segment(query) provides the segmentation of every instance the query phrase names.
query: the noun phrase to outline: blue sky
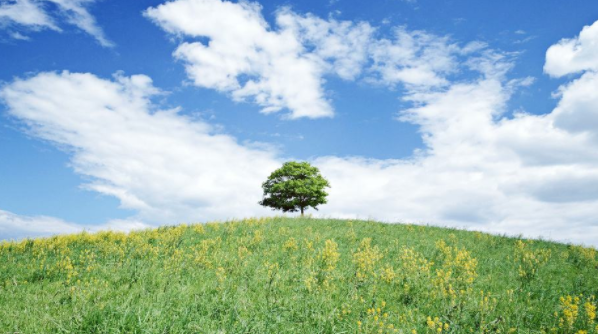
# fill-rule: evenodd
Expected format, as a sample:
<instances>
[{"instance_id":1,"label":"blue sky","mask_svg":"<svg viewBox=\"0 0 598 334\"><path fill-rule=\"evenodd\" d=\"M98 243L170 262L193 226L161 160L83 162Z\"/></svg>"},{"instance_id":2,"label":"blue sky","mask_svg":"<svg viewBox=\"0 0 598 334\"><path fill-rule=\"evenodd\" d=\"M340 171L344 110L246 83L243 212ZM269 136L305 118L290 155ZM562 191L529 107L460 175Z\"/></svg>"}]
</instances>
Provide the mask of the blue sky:
<instances>
[{"instance_id":1,"label":"blue sky","mask_svg":"<svg viewBox=\"0 0 598 334\"><path fill-rule=\"evenodd\" d=\"M598 111L583 104L598 97L591 94L598 54L598 5L593 1L424 1L384 0L374 4L357 1L222 2L218 0L135 1L87 0L0 0L0 158L0 239L110 227L126 229L144 226L272 214L257 207L263 177L285 159L311 160L334 182L329 205L322 207L321 215L429 223L595 244L598 237L596 215L598 166L592 158L598 150L592 129L582 126L597 121ZM66 102L82 96L90 105ZM112 83L105 93L94 85ZM113 111L122 114L122 118L103 117ZM51 105L43 100L50 96L58 100ZM104 135L112 146L100 145ZM172 150L173 142L186 149Z\"/></svg>"}]
</instances>

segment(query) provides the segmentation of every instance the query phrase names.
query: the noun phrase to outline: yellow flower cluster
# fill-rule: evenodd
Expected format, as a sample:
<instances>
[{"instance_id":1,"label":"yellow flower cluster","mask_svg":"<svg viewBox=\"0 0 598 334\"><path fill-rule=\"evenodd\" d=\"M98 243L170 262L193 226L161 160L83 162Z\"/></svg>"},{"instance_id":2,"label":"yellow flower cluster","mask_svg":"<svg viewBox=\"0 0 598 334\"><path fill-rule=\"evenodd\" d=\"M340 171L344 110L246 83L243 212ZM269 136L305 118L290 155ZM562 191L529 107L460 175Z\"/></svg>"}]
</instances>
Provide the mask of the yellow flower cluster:
<instances>
[{"instance_id":1,"label":"yellow flower cluster","mask_svg":"<svg viewBox=\"0 0 598 334\"><path fill-rule=\"evenodd\" d=\"M195 232L199 234L203 234L205 233L205 229L203 224L194 224L192 230Z\"/></svg>"},{"instance_id":2,"label":"yellow flower cluster","mask_svg":"<svg viewBox=\"0 0 598 334\"><path fill-rule=\"evenodd\" d=\"M484 312L486 313L495 309L497 302L497 300L494 296L493 298L490 292L485 293L483 290L479 292L481 296L478 304L480 312Z\"/></svg>"},{"instance_id":3,"label":"yellow flower cluster","mask_svg":"<svg viewBox=\"0 0 598 334\"><path fill-rule=\"evenodd\" d=\"M341 310L339 314L338 313L338 318L339 320L343 320L345 317L350 316L352 312L349 306L344 304L343 304L341 308Z\"/></svg>"},{"instance_id":4,"label":"yellow flower cluster","mask_svg":"<svg viewBox=\"0 0 598 334\"><path fill-rule=\"evenodd\" d=\"M382 253L377 246L372 247L371 242L371 238L364 238L361 242L359 247L357 251L353 253L353 261L357 268L356 277L360 280L365 280L369 276L375 277L375 271L377 263L384 257Z\"/></svg>"},{"instance_id":5,"label":"yellow flower cluster","mask_svg":"<svg viewBox=\"0 0 598 334\"><path fill-rule=\"evenodd\" d=\"M444 331L448 331L450 327L448 323L444 322L446 323L441 322L439 318L438 317L430 318L432 317L427 317L426 325L430 333L441 333Z\"/></svg>"},{"instance_id":6,"label":"yellow flower cluster","mask_svg":"<svg viewBox=\"0 0 598 334\"><path fill-rule=\"evenodd\" d=\"M345 235L349 240L353 241L357 239L357 234L355 232L353 228L352 228L348 230Z\"/></svg>"},{"instance_id":7,"label":"yellow flower cluster","mask_svg":"<svg viewBox=\"0 0 598 334\"><path fill-rule=\"evenodd\" d=\"M66 274L66 278L65 282L68 286L70 284L72 279L77 277L79 275L78 271L74 268L73 264L69 256L67 256L61 260L56 264L55 269L59 272L64 273Z\"/></svg>"},{"instance_id":8,"label":"yellow flower cluster","mask_svg":"<svg viewBox=\"0 0 598 334\"><path fill-rule=\"evenodd\" d=\"M594 297L592 296L584 304L584 310L585 310L588 322L594 323L593 322L595 321L596 317L596 311L597 307L596 306L593 302L594 302Z\"/></svg>"},{"instance_id":9,"label":"yellow flower cluster","mask_svg":"<svg viewBox=\"0 0 598 334\"><path fill-rule=\"evenodd\" d=\"M571 251L575 264L580 265L594 266L594 267L598 266L598 251L593 248L589 248L578 246L571 246Z\"/></svg>"},{"instance_id":10,"label":"yellow flower cluster","mask_svg":"<svg viewBox=\"0 0 598 334\"><path fill-rule=\"evenodd\" d=\"M579 310L579 306L580 298L578 297L567 296L560 298L562 316L559 320L559 326L564 328L571 329L577 319Z\"/></svg>"},{"instance_id":11,"label":"yellow flower cluster","mask_svg":"<svg viewBox=\"0 0 598 334\"><path fill-rule=\"evenodd\" d=\"M583 295L575 296L566 295L568 296L560 297L560 310L554 314L558 319L558 326L562 331L569 332L578 331L575 333L598 333L598 324L596 324L596 312L597 308L595 298L596 297L592 296L585 298L585 302L582 304Z\"/></svg>"},{"instance_id":12,"label":"yellow flower cluster","mask_svg":"<svg viewBox=\"0 0 598 334\"><path fill-rule=\"evenodd\" d=\"M525 281L529 281L537 276L540 268L547 263L550 257L550 250L545 249L535 250L529 249L528 245L521 240L517 240L515 247L515 259L519 264L518 274L521 279Z\"/></svg>"},{"instance_id":13,"label":"yellow flower cluster","mask_svg":"<svg viewBox=\"0 0 598 334\"><path fill-rule=\"evenodd\" d=\"M337 263L340 257L340 253L338 251L338 247L337 243L332 240L326 240L324 249L321 252L318 257L322 264L322 270L329 272L335 269Z\"/></svg>"},{"instance_id":14,"label":"yellow flower cluster","mask_svg":"<svg viewBox=\"0 0 598 334\"><path fill-rule=\"evenodd\" d=\"M309 239L304 239L304 243L305 249L309 252L313 252L314 250L313 241L307 240Z\"/></svg>"},{"instance_id":15,"label":"yellow flower cluster","mask_svg":"<svg viewBox=\"0 0 598 334\"><path fill-rule=\"evenodd\" d=\"M221 223L215 222L209 222L204 225L212 231L218 231L220 229L221 225Z\"/></svg>"},{"instance_id":16,"label":"yellow flower cluster","mask_svg":"<svg viewBox=\"0 0 598 334\"><path fill-rule=\"evenodd\" d=\"M406 280L416 280L420 277L428 277L432 266L433 262L428 261L422 254L414 250L413 248L403 247L400 252L399 257L401 266L400 271Z\"/></svg>"},{"instance_id":17,"label":"yellow flower cluster","mask_svg":"<svg viewBox=\"0 0 598 334\"><path fill-rule=\"evenodd\" d=\"M367 310L367 316L364 322L358 321L358 328L360 332L374 333L396 333L399 331L391 321L389 314L385 309L386 305L386 301L382 301L377 307L372 307Z\"/></svg>"},{"instance_id":18,"label":"yellow flower cluster","mask_svg":"<svg viewBox=\"0 0 598 334\"><path fill-rule=\"evenodd\" d=\"M334 273L333 273L340 258L340 254L338 250L338 244L331 239L325 241L324 248L320 251L316 257L317 261L315 265L313 260L308 262L309 266L312 267L307 277L304 282L308 290L311 291L317 287L329 288L334 278Z\"/></svg>"},{"instance_id":19,"label":"yellow flower cluster","mask_svg":"<svg viewBox=\"0 0 598 334\"><path fill-rule=\"evenodd\" d=\"M212 256L214 252L214 250L222 241L220 237L214 239L206 239L202 240L197 248L196 247L194 258L194 262L199 265L206 268L213 268Z\"/></svg>"},{"instance_id":20,"label":"yellow flower cluster","mask_svg":"<svg viewBox=\"0 0 598 334\"><path fill-rule=\"evenodd\" d=\"M257 230L255 231L254 232L253 237L250 242L250 245L253 246L259 245L263 240L264 238L264 234L262 230Z\"/></svg>"},{"instance_id":21,"label":"yellow flower cluster","mask_svg":"<svg viewBox=\"0 0 598 334\"><path fill-rule=\"evenodd\" d=\"M263 217L261 218L251 218L245 219L243 220L243 224L248 226L251 227L261 226L265 224L269 221L271 220L271 218Z\"/></svg>"},{"instance_id":22,"label":"yellow flower cluster","mask_svg":"<svg viewBox=\"0 0 598 334\"><path fill-rule=\"evenodd\" d=\"M318 281L317 280L315 272L310 272L308 276L304 279L304 283L307 290L311 292L312 291L317 288Z\"/></svg>"},{"instance_id":23,"label":"yellow flower cluster","mask_svg":"<svg viewBox=\"0 0 598 334\"><path fill-rule=\"evenodd\" d=\"M287 251L295 251L299 249L298 243L297 242L295 238L291 237L283 244L283 249Z\"/></svg>"},{"instance_id":24,"label":"yellow flower cluster","mask_svg":"<svg viewBox=\"0 0 598 334\"><path fill-rule=\"evenodd\" d=\"M436 271L436 276L434 283L440 290L442 296L453 299L463 295L471 291L473 282L477 276L477 261L467 250L449 246L441 239L436 245L442 255L442 262L440 267Z\"/></svg>"},{"instance_id":25,"label":"yellow flower cluster","mask_svg":"<svg viewBox=\"0 0 598 334\"><path fill-rule=\"evenodd\" d=\"M248 248L242 245L237 248L237 254L239 259L242 260L244 259L252 253L248 250ZM244 264L246 263L244 262L243 262Z\"/></svg>"},{"instance_id":26,"label":"yellow flower cluster","mask_svg":"<svg viewBox=\"0 0 598 334\"><path fill-rule=\"evenodd\" d=\"M388 265L386 265L381 271L380 277L384 282L389 283L393 282L396 277L398 276L395 272L392 266Z\"/></svg>"}]
</instances>

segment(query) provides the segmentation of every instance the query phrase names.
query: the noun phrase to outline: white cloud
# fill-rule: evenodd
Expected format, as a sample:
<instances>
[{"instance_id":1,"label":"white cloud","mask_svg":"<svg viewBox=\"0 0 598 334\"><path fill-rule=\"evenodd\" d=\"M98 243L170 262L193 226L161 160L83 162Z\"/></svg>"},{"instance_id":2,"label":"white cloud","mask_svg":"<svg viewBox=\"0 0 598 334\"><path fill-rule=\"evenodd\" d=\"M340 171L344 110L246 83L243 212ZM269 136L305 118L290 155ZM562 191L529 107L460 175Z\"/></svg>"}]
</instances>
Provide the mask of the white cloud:
<instances>
[{"instance_id":1,"label":"white cloud","mask_svg":"<svg viewBox=\"0 0 598 334\"><path fill-rule=\"evenodd\" d=\"M584 134L595 137L597 135L596 130L598 127L598 73L590 71L585 73L579 78L568 84L561 87L559 94L561 99L553 114L555 125L556 126L570 132ZM597 44L598 42L598 34L597 36Z\"/></svg>"},{"instance_id":2,"label":"white cloud","mask_svg":"<svg viewBox=\"0 0 598 334\"><path fill-rule=\"evenodd\" d=\"M55 30L60 30L55 24L52 18L48 16L41 3L34 0L17 0L13 1L4 1L0 3L0 26L13 22L20 25L29 26L33 29L39 30L40 29L47 28Z\"/></svg>"},{"instance_id":3,"label":"white cloud","mask_svg":"<svg viewBox=\"0 0 598 334\"><path fill-rule=\"evenodd\" d=\"M531 84L529 79L508 81L505 76L512 66L513 58L487 49L480 55L473 56L461 65L480 72L479 78L472 81L451 81L440 91L421 91L413 86L404 99L414 103L414 107L400 113L398 119L418 124L427 148L408 160L376 160L360 158L322 157L315 161L325 175L329 177L332 185L330 201L322 210L323 215L370 217L392 221L416 221L511 234L521 234L534 237L543 236L551 239L598 245L598 224L594 218L598 213L598 125L598 75L591 70L559 89L560 102L553 111L545 115L516 114L511 118L504 117L507 102L515 88Z\"/></svg>"},{"instance_id":4,"label":"white cloud","mask_svg":"<svg viewBox=\"0 0 598 334\"><path fill-rule=\"evenodd\" d=\"M587 157L598 155L598 144L587 137L563 131L554 125L554 112L546 116L520 114L511 119L501 117L510 91L498 80L482 79L476 82L454 84L445 92L427 94L418 98L418 106L402 113L402 118L419 125L427 147L425 151L409 160L371 160L360 158L322 157L315 161L332 184L330 202L322 210L323 215L370 217L392 221L422 222L510 234L522 234L533 237L543 236L551 239L598 245L598 226L593 218L598 214L598 193L595 189L598 172L598 162Z\"/></svg>"},{"instance_id":5,"label":"white cloud","mask_svg":"<svg viewBox=\"0 0 598 334\"><path fill-rule=\"evenodd\" d=\"M65 233L74 233L81 230L78 225L72 223L68 223L62 220L55 218L42 216L36 217L20 216L6 211L0 210L0 239L17 239L27 237L34 237Z\"/></svg>"},{"instance_id":6,"label":"white cloud","mask_svg":"<svg viewBox=\"0 0 598 334\"><path fill-rule=\"evenodd\" d=\"M86 6L96 1L94 0L6 0L0 3L0 27L13 25L30 28L34 30L49 29L57 31L61 31L54 19L50 14L52 3L56 6L57 11L62 15L66 17L67 21L94 37L102 46L109 47L115 46L111 41L107 39L103 31L97 24L94 17L88 11ZM12 37L18 39L27 39L25 36L18 32L10 34Z\"/></svg>"},{"instance_id":7,"label":"white cloud","mask_svg":"<svg viewBox=\"0 0 598 334\"><path fill-rule=\"evenodd\" d=\"M102 29L98 26L94 17L87 11L86 6L96 1L97 0L45 0L55 3L66 16L69 22L94 37L103 47L113 47L114 43L107 39Z\"/></svg>"},{"instance_id":8,"label":"white cloud","mask_svg":"<svg viewBox=\"0 0 598 334\"><path fill-rule=\"evenodd\" d=\"M290 118L308 117L312 118L333 116L333 111L322 87L322 75L325 69L320 59L307 52L294 32L290 29L272 30L261 15L261 7L256 3L245 2L235 3L217 0L179 0L166 3L147 10L144 14L170 33L193 37L207 37L210 41L206 44L197 41L182 43L174 53L175 57L185 63L187 72L195 85L230 93L235 100L240 101L250 98L263 108L262 113L276 112L284 108L291 110Z\"/></svg>"},{"instance_id":9,"label":"white cloud","mask_svg":"<svg viewBox=\"0 0 598 334\"><path fill-rule=\"evenodd\" d=\"M547 51L546 56L546 62L543 70L550 75L556 77L560 77L569 74L590 70L598 71L598 20L590 26L585 26L577 37L569 39L563 39L556 44L552 45Z\"/></svg>"},{"instance_id":10,"label":"white cloud","mask_svg":"<svg viewBox=\"0 0 598 334\"><path fill-rule=\"evenodd\" d=\"M344 80L363 80L393 87L399 84L422 90L446 87L449 83L448 76L456 74L466 58L471 68L477 71L484 67L497 71L488 75L499 75L507 70L490 65L499 61L482 52L488 52L484 43L474 42L461 47L447 38L420 31L409 31L404 28L396 28L393 38L379 38L376 29L366 22L339 21L333 18L323 19L311 14L300 15L285 7L275 12L276 27L270 27L261 13L261 6L254 2L235 3L222 0L176 0L146 10L145 15L169 33L182 38L205 38L205 41L180 42L173 57L184 62L188 75L196 86L213 89L227 93L236 101L252 100L263 108L261 112L268 113L288 109L292 118L308 117L313 118L333 116L332 103L326 97L324 86L326 76L337 76ZM472 58L472 54L479 54L478 59ZM505 57L495 52L494 57Z\"/></svg>"},{"instance_id":11,"label":"white cloud","mask_svg":"<svg viewBox=\"0 0 598 334\"><path fill-rule=\"evenodd\" d=\"M461 50L457 45L448 43L448 38L435 36L421 31L410 32L402 28L395 30L395 36L394 40L382 39L375 41L371 47L371 56L373 60L372 71L379 77L379 81L389 85L400 83L411 86L430 87L448 85L444 75L454 72L457 66L456 54Z\"/></svg>"},{"instance_id":12,"label":"white cloud","mask_svg":"<svg viewBox=\"0 0 598 334\"><path fill-rule=\"evenodd\" d=\"M368 62L369 45L375 29L367 23L363 22L354 23L349 21L338 21L334 19L325 20L311 14L299 15L287 8L283 8L277 12L276 21L281 30L290 33L305 49L309 50L309 57L320 63L327 73L333 73L345 80L354 80L360 75L364 67Z\"/></svg>"},{"instance_id":13,"label":"white cloud","mask_svg":"<svg viewBox=\"0 0 598 334\"><path fill-rule=\"evenodd\" d=\"M8 211L0 210L0 240L20 239L30 237L39 237L70 233L76 233L84 231L90 232L94 232L106 230L121 231L127 232L133 230L143 229L149 226L139 221L129 220L113 220L101 225L85 225L67 222L57 218L42 216L27 216L17 215Z\"/></svg>"},{"instance_id":14,"label":"white cloud","mask_svg":"<svg viewBox=\"0 0 598 334\"><path fill-rule=\"evenodd\" d=\"M261 215L270 213L256 204L261 198L261 183L278 164L274 157L274 153L264 149L254 149L240 145L232 137L216 134L208 124L181 116L174 110L159 110L150 100L151 96L159 93L148 77L141 75L126 77L117 75L114 81L97 78L92 74L42 73L28 79L18 80L3 89L0 95L6 102L10 114L26 122L35 136L55 143L72 154L72 165L77 173L90 177L93 181L83 186L88 189L119 198L122 207L139 211L138 219L152 223L179 222L192 219L202 221L218 218Z\"/></svg>"},{"instance_id":15,"label":"white cloud","mask_svg":"<svg viewBox=\"0 0 598 334\"><path fill-rule=\"evenodd\" d=\"M10 33L10 35L13 39L22 40L30 40L30 38L29 37L22 34L18 32L14 32Z\"/></svg>"}]
</instances>

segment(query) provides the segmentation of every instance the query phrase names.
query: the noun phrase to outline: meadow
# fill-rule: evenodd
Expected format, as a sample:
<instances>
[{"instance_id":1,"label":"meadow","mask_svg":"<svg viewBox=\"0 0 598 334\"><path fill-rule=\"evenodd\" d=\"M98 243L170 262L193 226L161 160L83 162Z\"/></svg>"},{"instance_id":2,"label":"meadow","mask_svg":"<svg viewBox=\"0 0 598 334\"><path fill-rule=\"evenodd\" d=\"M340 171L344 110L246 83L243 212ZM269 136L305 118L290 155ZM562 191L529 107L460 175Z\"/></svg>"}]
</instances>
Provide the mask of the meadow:
<instances>
[{"instance_id":1,"label":"meadow","mask_svg":"<svg viewBox=\"0 0 598 334\"><path fill-rule=\"evenodd\" d=\"M182 225L127 233L107 232L85 233L11 242L0 242L0 332L39 333L576 333L598 333L596 314L598 290L598 253L595 249L543 241L511 238L461 230L404 224L385 224L367 221L278 217L217 223Z\"/></svg>"}]
</instances>

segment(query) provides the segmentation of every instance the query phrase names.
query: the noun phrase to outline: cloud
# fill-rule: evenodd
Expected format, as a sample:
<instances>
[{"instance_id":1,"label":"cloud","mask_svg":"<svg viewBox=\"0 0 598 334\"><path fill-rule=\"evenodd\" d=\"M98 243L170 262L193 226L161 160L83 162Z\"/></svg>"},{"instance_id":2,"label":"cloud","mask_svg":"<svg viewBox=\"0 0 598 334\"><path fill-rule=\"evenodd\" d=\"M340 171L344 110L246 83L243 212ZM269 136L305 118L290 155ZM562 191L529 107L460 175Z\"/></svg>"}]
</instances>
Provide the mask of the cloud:
<instances>
[{"instance_id":1,"label":"cloud","mask_svg":"<svg viewBox=\"0 0 598 334\"><path fill-rule=\"evenodd\" d=\"M369 47L375 30L371 25L365 22L338 21L334 19L324 20L312 14L300 15L287 8L283 8L276 13L276 21L281 30L293 36L303 47L311 58L318 62L324 69L324 73L333 73L345 80L355 80L362 72L363 68L368 62Z\"/></svg>"},{"instance_id":2,"label":"cloud","mask_svg":"<svg viewBox=\"0 0 598 334\"><path fill-rule=\"evenodd\" d=\"M264 113L275 112L287 107L291 112L290 118L308 117L313 118L333 116L333 111L322 87L322 76L324 69L321 60L306 51L296 35L290 30L273 31L261 15L261 8L257 3L243 2L235 3L217 0L179 0L166 3L147 10L144 14L169 33L192 37L205 37L209 39L208 43L196 42L185 42L179 45L174 54L175 58L184 62L189 76L197 86L214 89L231 94L232 98L238 101L249 99L261 106Z\"/></svg>"},{"instance_id":3,"label":"cloud","mask_svg":"<svg viewBox=\"0 0 598 334\"><path fill-rule=\"evenodd\" d=\"M546 62L544 68L545 72L554 77L560 77L569 74L578 73L590 70L594 71L598 70L598 21L589 26L585 26L577 37L568 39L563 39L549 48L546 53Z\"/></svg>"},{"instance_id":4,"label":"cloud","mask_svg":"<svg viewBox=\"0 0 598 334\"><path fill-rule=\"evenodd\" d=\"M513 118L501 117L510 96L509 89L497 79L481 79L475 82L452 84L447 91L418 96L418 106L400 113L402 119L419 125L427 148L410 159L392 160L377 160L361 158L331 157L319 157L315 162L331 182L330 201L322 210L324 215L383 219L387 221L421 222L533 237L541 236L556 240L598 245L598 226L593 218L598 214L598 194L595 189L598 164L587 157L598 154L598 145L588 137L567 132L554 126L554 112L543 116L520 114Z\"/></svg>"},{"instance_id":5,"label":"cloud","mask_svg":"<svg viewBox=\"0 0 598 334\"><path fill-rule=\"evenodd\" d=\"M559 103L552 116L554 119L555 126L560 128L569 132L583 134L596 138L596 129L598 129L598 93L598 72L589 71L585 73L579 78L566 85L561 87L557 96L561 97Z\"/></svg>"},{"instance_id":6,"label":"cloud","mask_svg":"<svg viewBox=\"0 0 598 334\"><path fill-rule=\"evenodd\" d=\"M228 94L236 101L250 100L261 106L263 113L277 112L285 109L290 111L289 117L293 119L304 117L312 118L331 117L334 113L332 102L326 97L325 84L327 76L349 81L361 80L388 86L406 85L411 89L425 90L443 88L450 84L449 76L457 75L465 59L473 69L484 66L503 73L507 70L488 66L488 61L499 61L481 53L489 51L483 43L475 42L462 46L450 42L448 37L437 36L423 31L410 31L405 28L395 28L392 38L381 37L376 28L365 22L339 21L332 17L323 19L312 14L298 14L286 6L275 11L275 26L271 28L261 13L261 6L254 2L232 2L220 0L175 0L146 10L145 15L167 32L180 38L181 42L174 52L174 57L184 63L188 76L196 86L213 89ZM494 56L505 56L495 52Z\"/></svg>"},{"instance_id":7,"label":"cloud","mask_svg":"<svg viewBox=\"0 0 598 334\"><path fill-rule=\"evenodd\" d=\"M103 47L113 47L114 43L107 39L103 31L97 24L94 17L90 14L86 8L87 5L96 1L94 0L14 0L3 2L0 6L0 28L4 26L11 26L26 27L35 31L45 29L49 29L57 31L61 31L54 19L49 13L51 12L51 4L55 5L57 12L62 16L66 17L67 21L94 37ZM12 37L18 39L28 39L19 32L11 33Z\"/></svg>"},{"instance_id":8,"label":"cloud","mask_svg":"<svg viewBox=\"0 0 598 334\"><path fill-rule=\"evenodd\" d=\"M598 213L598 194L595 189L598 175L598 128L594 122L598 117L598 76L590 69L580 77L560 87L556 96L561 99L553 112L543 115L533 115L522 112L506 118L507 102L515 89L531 84L531 79L508 80L507 75L514 61L512 56L488 49L462 62L456 62L461 70L466 67L479 73L475 79L443 81L444 89L420 91L416 85L407 85L407 93L402 99L413 103L414 107L401 111L397 119L419 125L426 148L409 159L393 160L378 160L355 157L321 157L315 160L332 185L329 203L321 210L324 215L424 222L502 233L515 234L598 245L598 225L594 218Z\"/></svg>"},{"instance_id":9,"label":"cloud","mask_svg":"<svg viewBox=\"0 0 598 334\"><path fill-rule=\"evenodd\" d=\"M256 205L261 198L261 183L279 163L274 157L275 153L265 149L246 147L236 142L233 137L216 133L206 122L192 120L177 113L177 110L161 110L149 99L160 92L152 86L151 79L143 75L126 76L118 75L112 80L101 79L91 74L63 73L42 73L30 78L17 80L2 90L0 97L6 102L10 114L26 122L32 134L57 145L71 153L74 171L91 179L84 188L119 198L122 207L139 211L137 219L155 224L177 222L189 219L202 221L218 218L263 215L271 212Z\"/></svg>"},{"instance_id":10,"label":"cloud","mask_svg":"<svg viewBox=\"0 0 598 334\"><path fill-rule=\"evenodd\" d=\"M400 83L412 86L444 86L448 84L443 74L454 72L457 66L456 54L461 51L457 45L448 43L448 38L435 36L421 31L410 32L402 28L395 30L395 40L384 39L376 40L371 47L371 56L373 60L371 71L378 76L377 80L389 85Z\"/></svg>"},{"instance_id":11,"label":"cloud","mask_svg":"<svg viewBox=\"0 0 598 334\"><path fill-rule=\"evenodd\" d=\"M528 85L530 80L507 80L506 75L514 59L493 51L487 51L469 60L484 66L468 66L480 73L477 79L450 82L441 91L408 92L404 98L415 106L399 113L398 119L418 125L427 148L408 160L374 160L361 158L321 157L315 161L325 175L329 176L332 185L330 201L323 211L329 215L350 216L347 207L357 217L374 217L392 221L400 220L430 222L436 224L464 227L500 233L515 234L598 245L598 224L594 218L598 213L598 193L595 189L598 175L598 128L594 122L598 117L598 78L593 71L586 72L579 78L560 87L557 96L561 99L553 111L544 115L517 113L511 118L505 116L507 102L517 86Z\"/></svg>"},{"instance_id":12,"label":"cloud","mask_svg":"<svg viewBox=\"0 0 598 334\"><path fill-rule=\"evenodd\" d=\"M557 108L547 114L535 115L518 112L511 116L507 106L513 92L532 83L528 78L510 80L507 75L515 56L488 49L485 45L474 42L461 47L447 38L429 38L430 47L421 39L419 50L447 50L451 65L442 68L469 71L470 76L460 77L450 70L434 72L443 82L437 86L424 88L406 81L404 99L413 106L397 113L396 119L418 125L426 147L409 158L381 160L358 157L318 157L312 161L331 182L329 203L321 207L322 216L372 218L393 222L398 221L419 222L535 237L542 236L557 240L598 245L598 195L595 190L598 174L598 143L594 123L598 91L596 75L590 70L559 88ZM92 180L84 187L119 198L122 206L139 212L133 219L155 224L273 214L257 205L261 195L261 181L284 160L280 154L260 145L244 145L229 136L216 132L208 122L189 119L175 110L163 110L151 98L161 93L145 75L117 76L110 80L87 74L63 72L59 73L42 73L26 79L18 79L4 87L0 94L10 114L26 123L32 135L52 142L70 153L74 170ZM368 69L361 73L343 71L345 61L361 63L361 58L329 58L321 67L348 78L371 75ZM316 42L310 52L322 60L327 51ZM305 40L319 40L304 32ZM400 38L388 43L401 46Z\"/></svg>"},{"instance_id":13,"label":"cloud","mask_svg":"<svg viewBox=\"0 0 598 334\"><path fill-rule=\"evenodd\" d=\"M27 36L20 34L22 33L16 32L12 32L14 33L10 33L10 36L15 39L20 40L29 40L31 39Z\"/></svg>"},{"instance_id":14,"label":"cloud","mask_svg":"<svg viewBox=\"0 0 598 334\"><path fill-rule=\"evenodd\" d=\"M106 37L102 29L98 26L94 17L87 11L86 6L96 1L97 0L45 0L55 3L66 16L69 23L71 23L95 38L103 47L114 47L114 43Z\"/></svg>"},{"instance_id":15,"label":"cloud","mask_svg":"<svg viewBox=\"0 0 598 334\"><path fill-rule=\"evenodd\" d=\"M106 230L121 231L128 231L147 228L149 226L139 221L127 220L114 220L102 225L83 225L74 223L66 222L58 218L42 216L25 216L17 215L8 211L0 210L0 240L20 239L31 237L44 237L59 234L72 233L76 233L84 231L93 232Z\"/></svg>"},{"instance_id":16,"label":"cloud","mask_svg":"<svg viewBox=\"0 0 598 334\"><path fill-rule=\"evenodd\" d=\"M55 24L53 20L46 12L40 3L34 0L16 0L12 2L7 1L0 4L0 27L9 23L14 23L19 25L28 26L35 30L47 28L54 30L61 31Z\"/></svg>"}]
</instances>

